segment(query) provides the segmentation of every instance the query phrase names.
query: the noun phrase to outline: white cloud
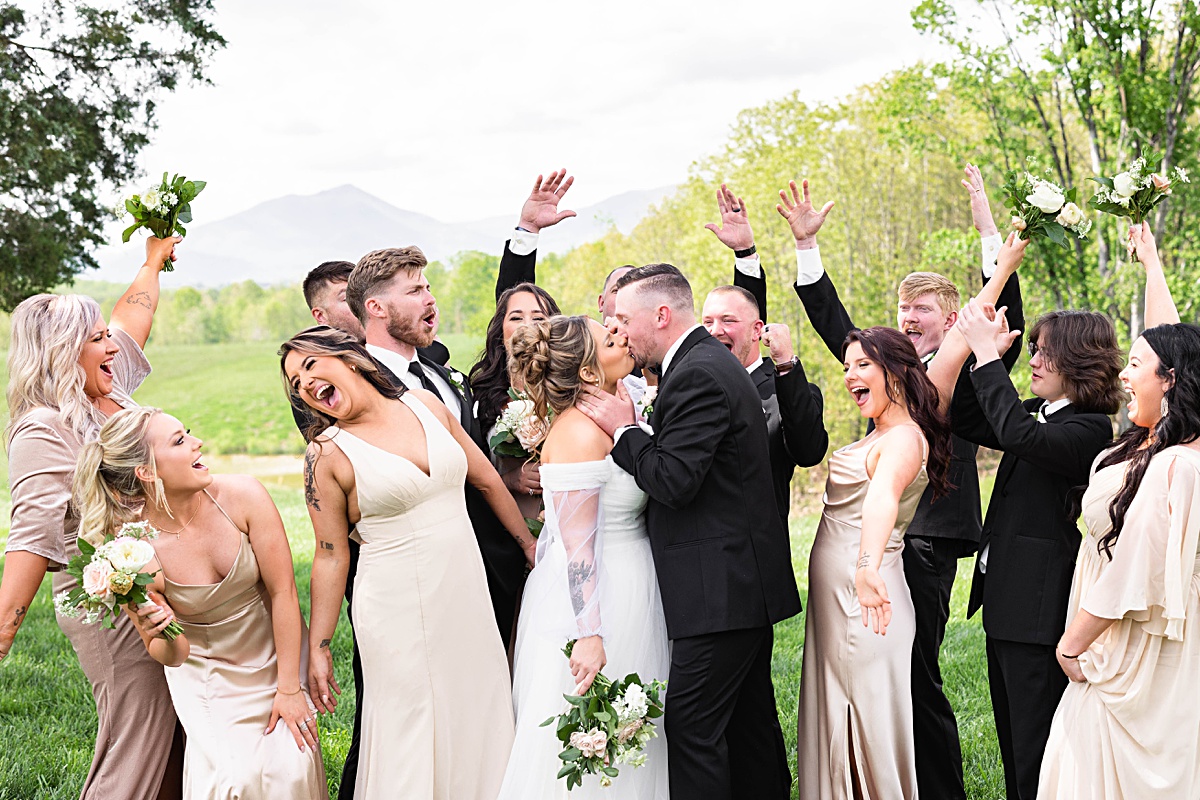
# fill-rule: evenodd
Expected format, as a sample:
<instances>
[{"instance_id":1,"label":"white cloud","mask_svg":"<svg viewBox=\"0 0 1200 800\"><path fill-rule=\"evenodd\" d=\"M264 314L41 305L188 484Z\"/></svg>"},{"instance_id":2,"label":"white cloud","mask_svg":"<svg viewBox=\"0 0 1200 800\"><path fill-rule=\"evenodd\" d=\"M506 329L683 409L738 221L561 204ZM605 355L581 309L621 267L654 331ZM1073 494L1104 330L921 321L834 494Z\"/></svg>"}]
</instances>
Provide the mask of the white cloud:
<instances>
[{"instance_id":1,"label":"white cloud","mask_svg":"<svg viewBox=\"0 0 1200 800\"><path fill-rule=\"evenodd\" d=\"M933 43L911 30L908 4L894 0L845 0L820 7L808 2L655 2L624 0L595 4L481 2L401 4L357 0L332 4L310 0L230 0L218 4L217 26L230 42L210 68L215 86L183 88L159 104L160 130L142 158L149 175L168 169L210 182L194 209L198 223L224 217L280 195L311 193L350 182L398 206L452 222L516 212L535 173L566 165L578 178L569 205L584 206L626 190L681 182L693 160L720 148L738 111L801 89L806 99L832 99L932 51Z\"/></svg>"}]
</instances>

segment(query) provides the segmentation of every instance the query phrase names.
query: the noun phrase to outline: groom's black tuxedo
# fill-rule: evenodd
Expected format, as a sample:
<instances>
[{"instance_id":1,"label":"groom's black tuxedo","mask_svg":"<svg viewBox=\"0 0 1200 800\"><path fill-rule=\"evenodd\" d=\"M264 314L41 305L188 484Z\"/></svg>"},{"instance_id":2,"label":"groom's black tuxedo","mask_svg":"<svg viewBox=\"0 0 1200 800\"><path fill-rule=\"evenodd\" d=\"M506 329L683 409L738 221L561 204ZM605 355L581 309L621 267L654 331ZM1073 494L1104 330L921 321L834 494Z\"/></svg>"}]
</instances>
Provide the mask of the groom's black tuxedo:
<instances>
[{"instance_id":1,"label":"groom's black tuxedo","mask_svg":"<svg viewBox=\"0 0 1200 800\"><path fill-rule=\"evenodd\" d=\"M727 348L698 327L686 335L663 376L650 421L656 434L626 427L612 449L612 457L649 495L647 512L649 535L672 649L670 710L666 718L671 795L687 798L788 798L790 779L770 674L773 623L800 613L800 601L792 569L788 535L778 514L772 485L766 424L757 391L748 373Z\"/></svg>"}]
</instances>

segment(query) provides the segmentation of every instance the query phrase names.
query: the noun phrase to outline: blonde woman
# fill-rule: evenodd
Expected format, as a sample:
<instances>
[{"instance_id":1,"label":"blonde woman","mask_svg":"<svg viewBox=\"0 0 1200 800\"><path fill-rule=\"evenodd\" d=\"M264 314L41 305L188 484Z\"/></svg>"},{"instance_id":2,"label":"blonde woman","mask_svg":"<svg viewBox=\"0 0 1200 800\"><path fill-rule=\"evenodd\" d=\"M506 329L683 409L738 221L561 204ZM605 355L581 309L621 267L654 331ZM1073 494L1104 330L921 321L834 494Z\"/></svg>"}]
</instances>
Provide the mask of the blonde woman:
<instances>
[{"instance_id":1,"label":"blonde woman","mask_svg":"<svg viewBox=\"0 0 1200 800\"><path fill-rule=\"evenodd\" d=\"M135 404L130 396L151 371L143 352L159 297L159 271L180 238L147 239L145 261L128 290L117 302L107 324L96 301L81 295L36 295L19 304L13 312L7 393L10 421L6 437L12 505L11 522L0 588L0 661L9 655L22 622L47 571L53 572L53 591L75 588L74 580L60 569L79 551L75 546L78 518L71 504L71 485L78 453L85 442L94 439L107 416ZM94 757L82 791L83 800L117 798L136 800L179 797L179 765L183 747L161 667L148 657L132 624L122 619L114 632L59 616L58 623L73 645L96 700L98 724Z\"/></svg>"},{"instance_id":2,"label":"blonde woman","mask_svg":"<svg viewBox=\"0 0 1200 800\"><path fill-rule=\"evenodd\" d=\"M171 416L149 407L119 411L103 426L98 439L84 446L74 482L82 537L95 541L135 518L149 522L161 533L152 543L157 557L147 571L158 571L148 589L157 606L131 613L150 655L165 668L172 699L187 736L184 776L184 797L209 798L324 800L327 790L313 707L305 689L304 642L306 635L297 597L291 554L281 518L264 486L250 476L211 476L201 461L202 442ZM158 635L176 617L185 631L172 641Z\"/></svg>"},{"instance_id":3,"label":"blonde woman","mask_svg":"<svg viewBox=\"0 0 1200 800\"><path fill-rule=\"evenodd\" d=\"M636 671L643 680L667 679L670 665L666 625L645 519L647 497L630 474L615 465L609 455L613 439L574 404L588 385L612 394L635 364L625 339L585 316L556 317L519 328L510 340L509 366L513 382L523 384L542 421L553 420L541 445L541 477L548 519L538 542L536 566L528 578L515 643L513 698L517 719L516 738L500 795L501 800L546 800L565 796L563 781L558 778L560 744L540 723L563 710L563 694L586 692L599 670L616 679ZM666 740L661 737L648 742L646 766L622 769L609 790L592 781L573 791L571 797L619 797L625 800L666 800L668 793ZM567 639L577 640L570 661L561 652Z\"/></svg>"}]
</instances>

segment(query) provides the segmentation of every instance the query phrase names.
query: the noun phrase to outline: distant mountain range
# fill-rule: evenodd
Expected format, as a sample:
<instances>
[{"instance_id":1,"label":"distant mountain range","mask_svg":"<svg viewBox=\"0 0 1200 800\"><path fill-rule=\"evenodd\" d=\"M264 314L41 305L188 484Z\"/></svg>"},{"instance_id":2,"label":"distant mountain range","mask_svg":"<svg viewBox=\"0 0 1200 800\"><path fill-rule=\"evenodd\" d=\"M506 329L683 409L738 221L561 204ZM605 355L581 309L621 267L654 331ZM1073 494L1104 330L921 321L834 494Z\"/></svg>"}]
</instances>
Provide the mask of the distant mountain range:
<instances>
[{"instance_id":1,"label":"distant mountain range","mask_svg":"<svg viewBox=\"0 0 1200 800\"><path fill-rule=\"evenodd\" d=\"M251 278L263 284L300 282L309 269L326 260L354 260L376 248L414 244L420 246L430 259L443 261L465 249L498 254L516 223L518 207L512 215L461 223L448 223L398 208L354 186L345 185L308 196L291 195L267 201L238 214L189 229L185 260L177 271L163 275L163 285L171 288L184 285L214 287ZM579 215L544 233L539 249L548 252L562 252L601 237L613 225L628 234L653 206L674 191L674 186L631 191L575 211ZM96 254L102 268L79 276L87 280L127 281L142 252L140 233L129 244L103 247Z\"/></svg>"}]
</instances>

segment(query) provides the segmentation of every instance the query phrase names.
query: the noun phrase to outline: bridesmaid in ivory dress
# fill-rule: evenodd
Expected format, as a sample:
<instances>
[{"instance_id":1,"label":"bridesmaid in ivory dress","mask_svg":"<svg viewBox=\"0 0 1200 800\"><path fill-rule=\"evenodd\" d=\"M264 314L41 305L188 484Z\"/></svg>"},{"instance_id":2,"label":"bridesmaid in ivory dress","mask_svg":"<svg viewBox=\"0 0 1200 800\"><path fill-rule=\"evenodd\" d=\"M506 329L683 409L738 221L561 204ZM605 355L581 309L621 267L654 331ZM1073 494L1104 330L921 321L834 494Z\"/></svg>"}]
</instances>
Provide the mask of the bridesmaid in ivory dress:
<instances>
[{"instance_id":1,"label":"bridesmaid in ivory dress","mask_svg":"<svg viewBox=\"0 0 1200 800\"><path fill-rule=\"evenodd\" d=\"M74 484L82 535L97 539L134 519L146 520L161 533L152 543L156 557L145 571L157 573L149 588L155 604L139 610L127 608L152 658L163 664L175 709L186 734L183 787L185 798L264 800L285 797L301 800L325 800L327 790L313 707L305 690L303 662L305 631L298 601L290 550L281 519L263 485L249 476L211 476L201 462L201 443L177 420L153 407L119 411L102 427L98 440L83 446ZM159 634L176 617L185 631L172 641Z\"/></svg>"},{"instance_id":2,"label":"bridesmaid in ivory dress","mask_svg":"<svg viewBox=\"0 0 1200 800\"><path fill-rule=\"evenodd\" d=\"M321 326L299 333L281 347L282 367L292 402L307 404L323 431L313 438L305 458L306 497L317 540L312 582L312 639L309 671L319 707L330 708L337 690L329 651L345 585L350 524L361 542L352 613L364 670L363 727L355 797L424 800L494 800L503 777L514 729L508 666L490 602L482 558L465 508L464 481L477 486L532 563L536 543L496 470L438 398L428 392L392 385L362 345L345 333Z\"/></svg>"}]
</instances>

